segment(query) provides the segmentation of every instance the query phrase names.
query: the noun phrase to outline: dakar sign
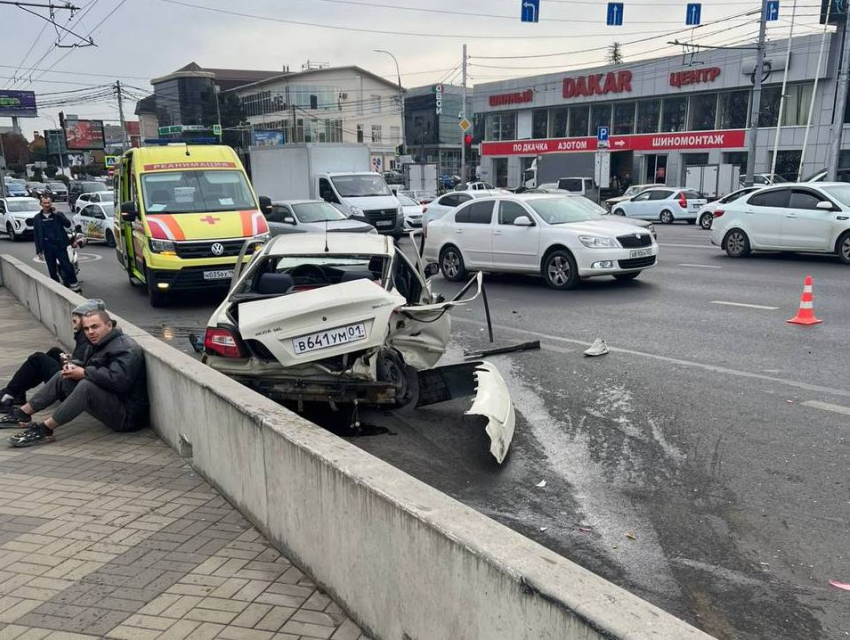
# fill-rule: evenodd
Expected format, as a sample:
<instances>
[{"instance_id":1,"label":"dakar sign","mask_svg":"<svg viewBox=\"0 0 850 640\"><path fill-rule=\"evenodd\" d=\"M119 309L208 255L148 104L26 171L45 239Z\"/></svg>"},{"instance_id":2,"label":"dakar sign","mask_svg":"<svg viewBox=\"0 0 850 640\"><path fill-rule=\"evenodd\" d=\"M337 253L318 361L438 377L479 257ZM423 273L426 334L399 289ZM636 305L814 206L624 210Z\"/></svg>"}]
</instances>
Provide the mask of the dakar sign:
<instances>
[{"instance_id":1,"label":"dakar sign","mask_svg":"<svg viewBox=\"0 0 850 640\"><path fill-rule=\"evenodd\" d=\"M611 93L630 93L632 89L631 85L632 71L625 70L623 71L609 72L605 74L594 74L572 78L566 78L563 82L563 98L569 98L584 96L605 95Z\"/></svg>"}]
</instances>

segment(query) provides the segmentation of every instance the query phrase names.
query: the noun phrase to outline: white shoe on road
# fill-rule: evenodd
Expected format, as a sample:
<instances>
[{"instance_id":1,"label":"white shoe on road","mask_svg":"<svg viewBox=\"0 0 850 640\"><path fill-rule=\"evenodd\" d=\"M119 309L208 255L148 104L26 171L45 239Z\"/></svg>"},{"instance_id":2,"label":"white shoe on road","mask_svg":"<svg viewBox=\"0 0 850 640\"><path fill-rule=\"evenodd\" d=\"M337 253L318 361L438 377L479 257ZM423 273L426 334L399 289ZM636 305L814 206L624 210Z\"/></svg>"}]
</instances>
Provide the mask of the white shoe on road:
<instances>
[{"instance_id":1,"label":"white shoe on road","mask_svg":"<svg viewBox=\"0 0 850 640\"><path fill-rule=\"evenodd\" d=\"M609 350L604 340L597 338L592 344L584 353L584 355L592 357L604 355L609 353Z\"/></svg>"}]
</instances>

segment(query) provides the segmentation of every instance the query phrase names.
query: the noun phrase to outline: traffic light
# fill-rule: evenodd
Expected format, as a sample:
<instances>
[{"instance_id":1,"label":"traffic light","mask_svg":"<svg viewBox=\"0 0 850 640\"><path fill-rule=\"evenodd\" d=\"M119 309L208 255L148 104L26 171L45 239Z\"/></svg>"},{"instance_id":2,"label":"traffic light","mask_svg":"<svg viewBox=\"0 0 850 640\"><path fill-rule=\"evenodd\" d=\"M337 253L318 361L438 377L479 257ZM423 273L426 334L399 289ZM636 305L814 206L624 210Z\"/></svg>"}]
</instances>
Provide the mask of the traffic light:
<instances>
[{"instance_id":1,"label":"traffic light","mask_svg":"<svg viewBox=\"0 0 850 640\"><path fill-rule=\"evenodd\" d=\"M470 152L472 150L472 146L473 142L474 139L472 134L468 133L464 135L464 144L467 152Z\"/></svg>"}]
</instances>

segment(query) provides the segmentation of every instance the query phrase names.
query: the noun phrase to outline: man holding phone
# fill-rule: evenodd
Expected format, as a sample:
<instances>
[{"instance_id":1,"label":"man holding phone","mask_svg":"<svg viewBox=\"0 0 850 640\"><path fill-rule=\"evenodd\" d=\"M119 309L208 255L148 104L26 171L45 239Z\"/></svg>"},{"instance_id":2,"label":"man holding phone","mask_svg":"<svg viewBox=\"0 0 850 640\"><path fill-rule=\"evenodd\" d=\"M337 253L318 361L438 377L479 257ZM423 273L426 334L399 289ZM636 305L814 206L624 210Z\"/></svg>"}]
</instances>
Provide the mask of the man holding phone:
<instances>
[{"instance_id":1,"label":"man holding phone","mask_svg":"<svg viewBox=\"0 0 850 640\"><path fill-rule=\"evenodd\" d=\"M82 327L90 344L81 365L70 361L36 393L28 404L13 410L21 426L26 428L24 432L10 437L8 442L14 447L27 447L55 441L54 430L86 412L113 430L119 432L135 431L147 426L149 406L147 393L144 355L138 344L118 328L105 310L95 310L83 316ZM60 405L54 413L43 422L31 423L32 415L58 401Z\"/></svg>"}]
</instances>

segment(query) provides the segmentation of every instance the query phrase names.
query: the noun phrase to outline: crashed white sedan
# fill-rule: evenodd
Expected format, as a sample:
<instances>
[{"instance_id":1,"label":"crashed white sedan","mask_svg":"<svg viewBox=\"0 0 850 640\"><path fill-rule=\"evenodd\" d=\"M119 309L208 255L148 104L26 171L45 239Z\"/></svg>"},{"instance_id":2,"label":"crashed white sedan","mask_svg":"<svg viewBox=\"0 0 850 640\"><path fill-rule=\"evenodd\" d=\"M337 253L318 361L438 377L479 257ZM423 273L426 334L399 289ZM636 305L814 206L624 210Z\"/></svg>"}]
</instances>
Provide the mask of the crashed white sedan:
<instances>
[{"instance_id":1,"label":"crashed white sedan","mask_svg":"<svg viewBox=\"0 0 850 640\"><path fill-rule=\"evenodd\" d=\"M514 433L515 413L504 380L494 366L483 361L436 367L450 340L450 308L472 302L480 294L481 276L476 276L456 299L448 301L432 294L427 278L437 273L436 264L426 269L420 261L412 262L386 236L338 233L273 237L240 273L236 273L228 296L210 318L203 342L204 363L279 402L327 402L333 407L367 404L391 407L421 406L472 395L476 397L467 415L484 416L494 458L503 462ZM477 286L477 292L465 299L458 298Z\"/></svg>"}]
</instances>

